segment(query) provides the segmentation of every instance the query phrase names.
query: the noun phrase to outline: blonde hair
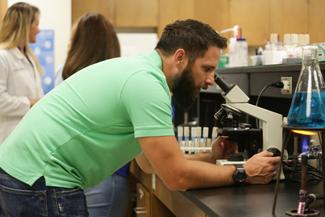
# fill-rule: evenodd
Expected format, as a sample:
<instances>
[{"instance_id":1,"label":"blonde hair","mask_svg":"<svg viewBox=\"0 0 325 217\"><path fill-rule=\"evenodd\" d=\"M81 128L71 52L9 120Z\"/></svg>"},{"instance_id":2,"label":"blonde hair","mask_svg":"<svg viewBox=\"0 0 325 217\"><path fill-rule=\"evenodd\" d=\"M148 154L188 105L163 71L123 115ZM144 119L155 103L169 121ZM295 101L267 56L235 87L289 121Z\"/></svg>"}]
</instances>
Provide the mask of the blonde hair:
<instances>
[{"instance_id":1,"label":"blonde hair","mask_svg":"<svg viewBox=\"0 0 325 217\"><path fill-rule=\"evenodd\" d=\"M25 55L26 54L31 57L36 66L39 73L43 73L39 63L29 47L29 40L30 30L32 25L35 20L36 16L37 16L41 13L38 8L30 4L22 2L18 2L9 7L2 21L0 28L0 49L9 49L17 47L23 43Z\"/></svg>"}]
</instances>

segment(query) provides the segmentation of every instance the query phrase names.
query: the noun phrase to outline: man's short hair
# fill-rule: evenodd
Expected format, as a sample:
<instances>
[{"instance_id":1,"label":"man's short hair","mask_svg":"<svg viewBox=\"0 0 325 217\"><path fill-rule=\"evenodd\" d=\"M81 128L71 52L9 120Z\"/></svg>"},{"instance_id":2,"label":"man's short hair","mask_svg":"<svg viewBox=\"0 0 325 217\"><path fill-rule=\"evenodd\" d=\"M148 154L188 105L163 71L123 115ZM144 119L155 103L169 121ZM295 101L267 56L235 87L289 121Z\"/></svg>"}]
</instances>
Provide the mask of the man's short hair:
<instances>
[{"instance_id":1,"label":"man's short hair","mask_svg":"<svg viewBox=\"0 0 325 217\"><path fill-rule=\"evenodd\" d=\"M227 47L227 39L221 36L209 25L196 20L190 19L185 20L178 20L175 22L166 26L158 43L155 49L158 49L166 56L173 54L176 50L181 48L184 49L188 56L190 61L194 61L198 57L203 56L210 46L214 46L223 49Z\"/></svg>"}]
</instances>

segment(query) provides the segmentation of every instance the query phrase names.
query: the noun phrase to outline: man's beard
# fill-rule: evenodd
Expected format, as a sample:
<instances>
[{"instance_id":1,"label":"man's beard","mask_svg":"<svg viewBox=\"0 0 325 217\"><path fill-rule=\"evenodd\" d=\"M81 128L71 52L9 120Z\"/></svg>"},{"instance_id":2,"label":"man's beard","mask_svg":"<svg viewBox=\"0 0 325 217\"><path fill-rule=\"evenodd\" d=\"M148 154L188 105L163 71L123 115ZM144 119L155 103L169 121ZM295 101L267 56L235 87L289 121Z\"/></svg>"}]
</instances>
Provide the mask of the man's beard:
<instances>
[{"instance_id":1,"label":"man's beard","mask_svg":"<svg viewBox=\"0 0 325 217\"><path fill-rule=\"evenodd\" d=\"M192 104L193 104L197 97L199 92L195 86L195 82L193 77L191 68L190 63L184 70L181 76L180 77L175 79L172 90L173 96L176 104L185 110L185 111L189 109Z\"/></svg>"}]
</instances>

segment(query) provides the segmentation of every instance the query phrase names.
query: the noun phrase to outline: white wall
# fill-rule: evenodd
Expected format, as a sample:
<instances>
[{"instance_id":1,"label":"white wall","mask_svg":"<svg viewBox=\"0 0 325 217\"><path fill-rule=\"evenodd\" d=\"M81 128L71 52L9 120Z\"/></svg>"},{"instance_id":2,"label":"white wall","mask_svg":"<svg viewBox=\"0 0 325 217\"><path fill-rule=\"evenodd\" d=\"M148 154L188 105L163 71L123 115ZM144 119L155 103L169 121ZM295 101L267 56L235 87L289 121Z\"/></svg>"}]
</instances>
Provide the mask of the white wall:
<instances>
[{"instance_id":1,"label":"white wall","mask_svg":"<svg viewBox=\"0 0 325 217\"><path fill-rule=\"evenodd\" d=\"M127 56L151 52L155 47L158 41L158 37L156 33L117 33L121 48L121 56Z\"/></svg>"},{"instance_id":2,"label":"white wall","mask_svg":"<svg viewBox=\"0 0 325 217\"><path fill-rule=\"evenodd\" d=\"M8 7L17 2L22 2L20 1L26 2L32 4L36 6L40 9L41 13L40 22L40 29L50 29L54 30L55 34L54 42L55 44L54 48L55 52L55 71L57 71L58 66L64 63L67 51L67 46L70 38L71 22L71 0L8 0Z\"/></svg>"}]
</instances>

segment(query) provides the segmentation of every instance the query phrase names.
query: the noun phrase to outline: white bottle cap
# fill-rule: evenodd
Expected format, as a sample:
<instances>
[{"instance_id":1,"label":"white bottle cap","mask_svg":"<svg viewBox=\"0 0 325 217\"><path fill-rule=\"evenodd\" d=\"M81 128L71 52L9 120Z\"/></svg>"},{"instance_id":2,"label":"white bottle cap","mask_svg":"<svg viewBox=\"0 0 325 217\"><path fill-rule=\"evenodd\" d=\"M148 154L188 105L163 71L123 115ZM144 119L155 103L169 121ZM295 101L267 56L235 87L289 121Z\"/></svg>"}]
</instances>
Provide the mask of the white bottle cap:
<instances>
[{"instance_id":1,"label":"white bottle cap","mask_svg":"<svg viewBox=\"0 0 325 217\"><path fill-rule=\"evenodd\" d=\"M202 136L202 128L200 127L196 127L196 133L197 137L201 138Z\"/></svg>"},{"instance_id":2,"label":"white bottle cap","mask_svg":"<svg viewBox=\"0 0 325 217\"><path fill-rule=\"evenodd\" d=\"M213 127L212 132L212 140L216 139L218 135L218 128L217 127Z\"/></svg>"},{"instance_id":3,"label":"white bottle cap","mask_svg":"<svg viewBox=\"0 0 325 217\"><path fill-rule=\"evenodd\" d=\"M298 34L291 34L291 44L297 46L298 44Z\"/></svg>"},{"instance_id":4,"label":"white bottle cap","mask_svg":"<svg viewBox=\"0 0 325 217\"><path fill-rule=\"evenodd\" d=\"M208 137L209 128L207 127L203 127L203 137L206 138Z\"/></svg>"},{"instance_id":5,"label":"white bottle cap","mask_svg":"<svg viewBox=\"0 0 325 217\"><path fill-rule=\"evenodd\" d=\"M271 33L270 36L270 43L272 44L276 44L278 41L278 36L279 38L278 33Z\"/></svg>"},{"instance_id":6,"label":"white bottle cap","mask_svg":"<svg viewBox=\"0 0 325 217\"><path fill-rule=\"evenodd\" d=\"M184 127L184 137L187 137L188 139L189 135L189 127L185 126L187 127Z\"/></svg>"},{"instance_id":7,"label":"white bottle cap","mask_svg":"<svg viewBox=\"0 0 325 217\"><path fill-rule=\"evenodd\" d=\"M284 34L284 36L283 41L284 45L291 45L291 39L290 34Z\"/></svg>"},{"instance_id":8,"label":"white bottle cap","mask_svg":"<svg viewBox=\"0 0 325 217\"><path fill-rule=\"evenodd\" d=\"M177 129L177 137L183 137L183 126L178 126Z\"/></svg>"},{"instance_id":9,"label":"white bottle cap","mask_svg":"<svg viewBox=\"0 0 325 217\"><path fill-rule=\"evenodd\" d=\"M310 44L310 35L308 34L304 34L304 41L306 45Z\"/></svg>"},{"instance_id":10,"label":"white bottle cap","mask_svg":"<svg viewBox=\"0 0 325 217\"><path fill-rule=\"evenodd\" d=\"M196 132L196 127L191 127L191 138L193 139L197 137Z\"/></svg>"}]
</instances>

